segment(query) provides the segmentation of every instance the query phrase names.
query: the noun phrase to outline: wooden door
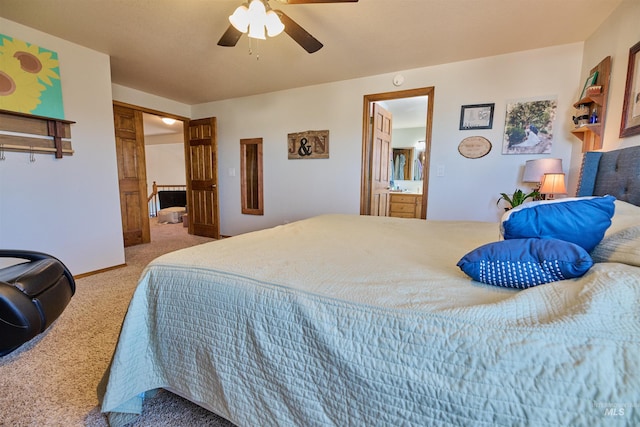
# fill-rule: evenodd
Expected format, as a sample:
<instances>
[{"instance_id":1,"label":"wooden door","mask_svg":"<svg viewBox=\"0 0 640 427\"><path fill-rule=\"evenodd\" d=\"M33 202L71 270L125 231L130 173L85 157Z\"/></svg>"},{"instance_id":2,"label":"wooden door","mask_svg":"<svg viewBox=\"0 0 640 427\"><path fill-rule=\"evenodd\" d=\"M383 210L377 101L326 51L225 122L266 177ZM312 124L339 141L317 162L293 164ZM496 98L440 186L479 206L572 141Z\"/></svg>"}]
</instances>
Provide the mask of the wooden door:
<instances>
[{"instance_id":1,"label":"wooden door","mask_svg":"<svg viewBox=\"0 0 640 427\"><path fill-rule=\"evenodd\" d=\"M124 247L150 242L149 215L148 211L147 198L146 170L142 113L143 112L118 105L114 105L114 122L120 198Z\"/></svg>"},{"instance_id":2,"label":"wooden door","mask_svg":"<svg viewBox=\"0 0 640 427\"><path fill-rule=\"evenodd\" d=\"M371 165L371 178L370 215L375 216L389 216L389 194L391 171L390 167L392 152L391 134L392 128L392 114L380 106L376 102L373 105L373 127L372 138Z\"/></svg>"},{"instance_id":3,"label":"wooden door","mask_svg":"<svg viewBox=\"0 0 640 427\"><path fill-rule=\"evenodd\" d=\"M190 121L185 128L185 138L188 142L185 146L185 155L187 178L187 194L189 225L189 233L219 239L220 235L218 203L217 174L217 134L216 117Z\"/></svg>"}]
</instances>

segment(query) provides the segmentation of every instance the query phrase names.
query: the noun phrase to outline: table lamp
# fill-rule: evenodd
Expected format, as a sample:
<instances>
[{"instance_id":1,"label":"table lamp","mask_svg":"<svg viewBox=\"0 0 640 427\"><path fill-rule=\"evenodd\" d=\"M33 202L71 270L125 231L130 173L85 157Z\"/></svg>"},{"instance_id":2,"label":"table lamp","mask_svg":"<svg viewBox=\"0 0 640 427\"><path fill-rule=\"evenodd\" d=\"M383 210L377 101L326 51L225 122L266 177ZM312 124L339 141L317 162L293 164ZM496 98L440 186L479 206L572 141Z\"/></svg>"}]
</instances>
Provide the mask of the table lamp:
<instances>
[{"instance_id":1,"label":"table lamp","mask_svg":"<svg viewBox=\"0 0 640 427\"><path fill-rule=\"evenodd\" d=\"M542 159L526 160L522 181L536 184L535 189L539 191L539 188L545 174L563 174L562 165L562 159L554 158L546 158Z\"/></svg>"},{"instance_id":2,"label":"table lamp","mask_svg":"<svg viewBox=\"0 0 640 427\"><path fill-rule=\"evenodd\" d=\"M567 192L565 184L565 173L545 173L543 179L542 184L539 191L548 200L554 199L556 194L566 194Z\"/></svg>"}]
</instances>

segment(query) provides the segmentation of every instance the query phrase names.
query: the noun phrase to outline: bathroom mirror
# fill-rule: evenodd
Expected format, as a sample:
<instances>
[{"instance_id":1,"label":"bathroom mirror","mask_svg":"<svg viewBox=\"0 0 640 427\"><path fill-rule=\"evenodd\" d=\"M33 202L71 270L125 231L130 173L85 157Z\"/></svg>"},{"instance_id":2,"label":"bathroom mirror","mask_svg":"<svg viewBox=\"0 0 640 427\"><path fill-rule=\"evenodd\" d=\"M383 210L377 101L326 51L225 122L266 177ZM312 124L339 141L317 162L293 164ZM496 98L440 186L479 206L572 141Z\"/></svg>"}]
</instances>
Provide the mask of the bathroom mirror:
<instances>
[{"instance_id":1,"label":"bathroom mirror","mask_svg":"<svg viewBox=\"0 0 640 427\"><path fill-rule=\"evenodd\" d=\"M393 175L394 181L403 180L413 180L413 173L414 153L415 149L412 147L403 147L399 148L393 148L393 164L394 168Z\"/></svg>"}]
</instances>

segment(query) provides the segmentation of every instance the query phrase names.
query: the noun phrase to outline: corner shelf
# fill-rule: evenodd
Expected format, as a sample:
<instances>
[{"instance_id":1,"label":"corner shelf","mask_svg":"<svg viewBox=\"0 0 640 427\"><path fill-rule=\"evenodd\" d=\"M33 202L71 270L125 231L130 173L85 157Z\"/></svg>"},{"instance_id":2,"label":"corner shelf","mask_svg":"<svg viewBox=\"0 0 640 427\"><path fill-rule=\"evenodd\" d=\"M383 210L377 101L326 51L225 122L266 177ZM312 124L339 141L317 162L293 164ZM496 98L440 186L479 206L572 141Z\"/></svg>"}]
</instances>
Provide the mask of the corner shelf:
<instances>
[{"instance_id":1,"label":"corner shelf","mask_svg":"<svg viewBox=\"0 0 640 427\"><path fill-rule=\"evenodd\" d=\"M611 57L607 56L598 65L590 70L590 75L597 71L598 73L597 79L594 85L603 87L600 93L585 97L573 104L576 109L581 105L588 105L591 113L594 107L597 107L599 120L598 123L584 125L571 130L572 134L582 141L582 152L602 149L603 144L602 140L604 133L608 93L611 68Z\"/></svg>"},{"instance_id":2,"label":"corner shelf","mask_svg":"<svg viewBox=\"0 0 640 427\"><path fill-rule=\"evenodd\" d=\"M70 125L76 123L72 121L26 114L7 110L0 110L0 151L10 151L53 154L59 159L66 155L72 155L73 151L70 140L71 136Z\"/></svg>"}]
</instances>

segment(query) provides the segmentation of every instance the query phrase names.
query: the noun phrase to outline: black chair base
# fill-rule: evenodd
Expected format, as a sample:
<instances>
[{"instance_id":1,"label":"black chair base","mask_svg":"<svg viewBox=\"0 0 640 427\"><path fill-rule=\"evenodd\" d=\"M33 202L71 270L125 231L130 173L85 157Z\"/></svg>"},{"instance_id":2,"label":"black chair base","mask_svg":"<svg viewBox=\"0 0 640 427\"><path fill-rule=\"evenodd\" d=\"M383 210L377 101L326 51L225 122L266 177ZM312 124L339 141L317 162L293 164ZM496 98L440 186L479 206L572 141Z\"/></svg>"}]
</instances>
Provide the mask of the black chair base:
<instances>
[{"instance_id":1,"label":"black chair base","mask_svg":"<svg viewBox=\"0 0 640 427\"><path fill-rule=\"evenodd\" d=\"M50 255L38 252L15 250L0 250L0 257L24 259L28 261L0 269L0 357L8 354L44 331L57 319L67 306L75 292L75 282L72 275L64 264L56 258Z\"/></svg>"}]
</instances>

